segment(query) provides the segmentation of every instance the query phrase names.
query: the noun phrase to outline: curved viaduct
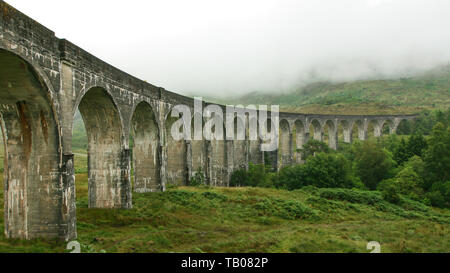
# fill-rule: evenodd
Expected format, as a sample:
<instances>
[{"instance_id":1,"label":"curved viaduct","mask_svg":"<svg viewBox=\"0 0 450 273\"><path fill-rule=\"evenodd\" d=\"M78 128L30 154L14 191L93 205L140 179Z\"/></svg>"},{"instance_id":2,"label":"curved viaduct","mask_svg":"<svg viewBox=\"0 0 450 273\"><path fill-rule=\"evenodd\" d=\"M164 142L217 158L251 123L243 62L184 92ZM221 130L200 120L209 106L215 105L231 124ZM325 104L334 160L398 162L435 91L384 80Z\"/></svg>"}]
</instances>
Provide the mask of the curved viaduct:
<instances>
[{"instance_id":1,"label":"curved viaduct","mask_svg":"<svg viewBox=\"0 0 450 273\"><path fill-rule=\"evenodd\" d=\"M185 185L196 171L203 170L210 185L227 186L231 172L238 168L245 168L249 162L262 163L265 155L260 149L260 141L218 141L175 141L169 132L174 120L169 113L175 105L184 104L192 108L194 104L193 99L176 94L142 81L111 66L66 40L56 38L55 33L0 0L0 109L1 125L5 148L5 232L7 237L31 239L40 237L70 240L76 237L76 222L74 160L71 145L75 110L80 109L88 135L89 207L94 208L132 208L132 190L139 192L162 191L169 184ZM346 142L352 142L354 128L361 140L367 139L368 129L373 127L375 136L381 136L385 124L393 134L401 120L415 118L411 116L362 116L306 115L280 112L280 149L272 154L276 169L302 160L297 150L311 137L320 140L327 136L329 145L337 149L339 127ZM130 171L132 162L134 166L134 190L131 185ZM130 133L133 137L133 148L129 145Z\"/></svg>"}]
</instances>

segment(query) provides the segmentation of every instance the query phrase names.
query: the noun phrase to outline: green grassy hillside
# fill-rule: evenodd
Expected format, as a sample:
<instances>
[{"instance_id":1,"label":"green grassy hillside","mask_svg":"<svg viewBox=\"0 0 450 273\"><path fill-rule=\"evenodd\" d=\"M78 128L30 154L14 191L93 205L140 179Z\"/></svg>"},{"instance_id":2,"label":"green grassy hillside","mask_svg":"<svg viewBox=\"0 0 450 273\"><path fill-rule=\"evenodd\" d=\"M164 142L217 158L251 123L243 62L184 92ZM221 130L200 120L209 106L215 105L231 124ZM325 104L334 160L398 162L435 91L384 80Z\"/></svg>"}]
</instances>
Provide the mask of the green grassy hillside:
<instances>
[{"instance_id":1,"label":"green grassy hillside","mask_svg":"<svg viewBox=\"0 0 450 273\"><path fill-rule=\"evenodd\" d=\"M383 252L447 252L450 247L450 210L431 208L406 199L398 207L383 200L378 192L372 192L338 189L321 189L307 188L290 192L284 190L253 188L193 188L189 187L173 188L163 193L133 194L134 209L128 210L112 210L88 209L88 187L86 174L77 174L77 213L79 241L84 252L277 252L368 252L365 247L369 241L380 241ZM30 242L21 240L7 240L4 235L3 198L3 176L0 177L0 252L65 252L66 242L35 240Z\"/></svg>"},{"instance_id":2,"label":"green grassy hillside","mask_svg":"<svg viewBox=\"0 0 450 273\"><path fill-rule=\"evenodd\" d=\"M263 104L280 105L282 110L291 112L336 114L384 114L417 113L425 109L437 109L446 110L450 105L450 66L435 69L426 73L412 77L399 79L383 80L361 81L342 83L319 82L281 94L275 90L271 93L254 92L241 97L219 99L213 96L205 99L209 101L234 104Z\"/></svg>"}]
</instances>

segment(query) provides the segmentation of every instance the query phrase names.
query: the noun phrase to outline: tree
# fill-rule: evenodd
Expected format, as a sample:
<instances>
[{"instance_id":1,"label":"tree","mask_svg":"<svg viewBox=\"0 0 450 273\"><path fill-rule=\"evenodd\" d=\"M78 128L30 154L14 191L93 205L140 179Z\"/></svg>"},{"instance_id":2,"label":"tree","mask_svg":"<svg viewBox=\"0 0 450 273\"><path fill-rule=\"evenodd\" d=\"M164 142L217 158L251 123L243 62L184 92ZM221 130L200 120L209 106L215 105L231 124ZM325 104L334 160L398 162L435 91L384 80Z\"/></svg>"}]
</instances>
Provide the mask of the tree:
<instances>
[{"instance_id":1,"label":"tree","mask_svg":"<svg viewBox=\"0 0 450 273\"><path fill-rule=\"evenodd\" d=\"M404 138L402 138L399 145L397 147L394 152L394 160L400 165L401 165L408 160L411 156L411 155L408 149L408 145Z\"/></svg>"},{"instance_id":2,"label":"tree","mask_svg":"<svg viewBox=\"0 0 450 273\"><path fill-rule=\"evenodd\" d=\"M413 156L417 156L422 157L425 150L427 149L428 145L427 141L425 139L422 134L415 134L411 136L410 136L408 140L407 147L408 152L410 157L408 159Z\"/></svg>"},{"instance_id":3,"label":"tree","mask_svg":"<svg viewBox=\"0 0 450 273\"><path fill-rule=\"evenodd\" d=\"M360 178L367 188L371 190L375 190L379 182L385 179L391 178L393 176L393 172L395 165L395 163L391 155L387 150L383 149L376 143L368 141L360 145L355 146L355 167L356 173Z\"/></svg>"},{"instance_id":4,"label":"tree","mask_svg":"<svg viewBox=\"0 0 450 273\"><path fill-rule=\"evenodd\" d=\"M306 182L305 176L306 174L305 169L305 165L295 165L293 166L289 166L282 169L280 171L277 178L276 185L277 188L281 188L289 190L293 190L302 188L302 187L307 185Z\"/></svg>"},{"instance_id":5,"label":"tree","mask_svg":"<svg viewBox=\"0 0 450 273\"><path fill-rule=\"evenodd\" d=\"M321 188L353 188L352 170L350 162L341 154L334 154L318 153L315 157L311 157L306 163L304 169L305 173L304 177L307 185L312 185Z\"/></svg>"},{"instance_id":6,"label":"tree","mask_svg":"<svg viewBox=\"0 0 450 273\"><path fill-rule=\"evenodd\" d=\"M419 177L421 181L421 185L420 185L423 190L428 191L432 184L428 184L426 178L426 168L425 163L420 156L412 156L404 165L405 168L411 168Z\"/></svg>"},{"instance_id":7,"label":"tree","mask_svg":"<svg viewBox=\"0 0 450 273\"><path fill-rule=\"evenodd\" d=\"M450 181L450 126L446 130L443 123L438 123L433 129L432 134L429 140L428 147L426 151L424 156L424 160L426 165L426 169L428 173L428 178L432 183Z\"/></svg>"},{"instance_id":8,"label":"tree","mask_svg":"<svg viewBox=\"0 0 450 273\"><path fill-rule=\"evenodd\" d=\"M304 145L303 144L302 157L302 158L306 159L311 156L315 156L317 154L322 152L327 153L329 153L330 149L326 143L316 140L313 139L309 141Z\"/></svg>"},{"instance_id":9,"label":"tree","mask_svg":"<svg viewBox=\"0 0 450 273\"><path fill-rule=\"evenodd\" d=\"M410 197L416 200L423 195L423 191L421 187L422 183L422 179L419 176L413 169L412 167L407 167L403 169L403 170L399 172L395 178L395 182L400 194L411 196Z\"/></svg>"}]
</instances>

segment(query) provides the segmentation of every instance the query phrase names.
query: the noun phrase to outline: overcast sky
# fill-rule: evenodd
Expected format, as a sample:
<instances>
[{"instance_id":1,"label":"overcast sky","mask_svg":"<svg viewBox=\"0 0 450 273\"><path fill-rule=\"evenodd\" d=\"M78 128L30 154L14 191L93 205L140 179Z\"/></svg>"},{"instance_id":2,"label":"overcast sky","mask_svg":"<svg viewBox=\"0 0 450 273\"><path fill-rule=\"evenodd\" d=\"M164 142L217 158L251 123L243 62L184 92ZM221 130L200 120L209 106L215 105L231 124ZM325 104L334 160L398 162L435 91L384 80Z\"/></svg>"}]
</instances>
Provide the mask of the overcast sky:
<instances>
[{"instance_id":1,"label":"overcast sky","mask_svg":"<svg viewBox=\"0 0 450 273\"><path fill-rule=\"evenodd\" d=\"M312 81L323 80L341 81L370 78L398 77L418 72L450 62L450 0L269 0L120 0L5 0L10 4L54 31L59 38L65 38L107 62L135 76L156 85L181 94L207 94L217 96L241 94L252 91L284 91Z\"/></svg>"}]
</instances>

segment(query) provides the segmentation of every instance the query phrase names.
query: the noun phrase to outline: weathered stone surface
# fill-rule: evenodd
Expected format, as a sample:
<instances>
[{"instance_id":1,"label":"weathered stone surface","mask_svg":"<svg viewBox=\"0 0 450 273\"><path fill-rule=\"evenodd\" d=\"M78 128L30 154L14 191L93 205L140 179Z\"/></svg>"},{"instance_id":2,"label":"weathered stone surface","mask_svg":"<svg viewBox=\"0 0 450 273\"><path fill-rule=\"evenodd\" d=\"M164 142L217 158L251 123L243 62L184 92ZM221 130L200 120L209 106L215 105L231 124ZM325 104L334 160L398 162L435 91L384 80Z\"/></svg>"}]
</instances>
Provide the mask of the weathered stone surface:
<instances>
[{"instance_id":1,"label":"weathered stone surface","mask_svg":"<svg viewBox=\"0 0 450 273\"><path fill-rule=\"evenodd\" d=\"M327 131L330 146L337 149L339 123L343 125L345 142L352 142L353 127L357 126L360 139L366 139L369 125L373 126L375 136L381 136L383 126L389 126L391 134L395 132L401 120L414 118L414 116L359 116L305 115L290 113L280 113L280 150L268 153L261 152L262 140L250 140L248 133L245 140L174 140L169 131L176 120L170 114L174 106L181 104L194 108L194 100L142 81L106 63L66 40L57 38L54 33L0 0L0 109L2 133L5 147L5 232L7 237L30 239L40 237L70 240L76 237L76 225L74 159L71 144L75 111L79 108L88 132L89 206L97 208L132 208L131 161L134 167L134 191L141 192L165 190L168 184L186 185L194 173L202 169L209 184L215 186L228 186L231 173L240 168L247 168L249 162L260 164L267 160L273 163L274 169L303 161L298 150L311 137L322 141ZM130 144L130 132L134 140Z\"/></svg>"}]
</instances>

